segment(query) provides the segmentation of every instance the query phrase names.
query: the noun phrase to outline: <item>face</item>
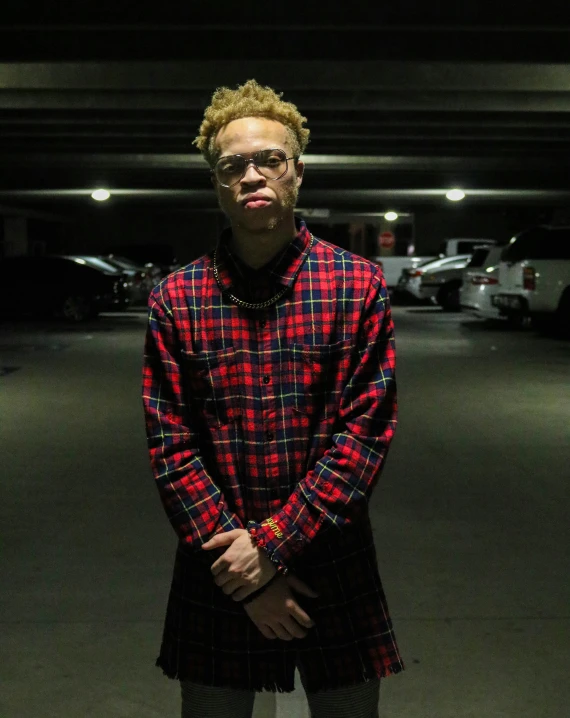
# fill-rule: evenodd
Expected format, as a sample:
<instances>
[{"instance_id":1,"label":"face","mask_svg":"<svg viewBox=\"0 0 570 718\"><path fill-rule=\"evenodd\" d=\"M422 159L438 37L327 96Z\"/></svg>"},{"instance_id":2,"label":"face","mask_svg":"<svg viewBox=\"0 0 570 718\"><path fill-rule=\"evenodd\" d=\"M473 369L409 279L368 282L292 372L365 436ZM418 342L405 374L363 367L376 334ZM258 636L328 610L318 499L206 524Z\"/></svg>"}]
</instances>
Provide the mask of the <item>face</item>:
<instances>
[{"instance_id":1,"label":"face","mask_svg":"<svg viewBox=\"0 0 570 718\"><path fill-rule=\"evenodd\" d=\"M293 213L302 179L304 166L300 161L294 167L294 161L289 159L287 173L279 180L265 179L252 164L248 165L245 174L238 183L228 188L221 186L214 177L213 182L221 209L229 218L233 227L239 227L250 232L262 232L276 228L284 221L293 221ZM219 131L215 142L220 157L236 154L246 155L261 150L278 148L283 150L287 157L292 157L293 153L289 135L284 125L277 121L266 118L246 117L230 122ZM257 200L246 201L254 195L259 195Z\"/></svg>"}]
</instances>

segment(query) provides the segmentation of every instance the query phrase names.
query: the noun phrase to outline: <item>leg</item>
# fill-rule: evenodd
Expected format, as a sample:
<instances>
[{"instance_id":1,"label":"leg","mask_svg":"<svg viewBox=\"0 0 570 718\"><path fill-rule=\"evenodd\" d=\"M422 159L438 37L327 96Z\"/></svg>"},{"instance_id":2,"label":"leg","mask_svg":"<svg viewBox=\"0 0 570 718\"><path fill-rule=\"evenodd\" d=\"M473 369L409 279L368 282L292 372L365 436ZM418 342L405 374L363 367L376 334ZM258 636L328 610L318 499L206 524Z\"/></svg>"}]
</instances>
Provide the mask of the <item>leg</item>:
<instances>
[{"instance_id":1,"label":"leg","mask_svg":"<svg viewBox=\"0 0 570 718\"><path fill-rule=\"evenodd\" d=\"M184 680L180 681L182 698L182 718L251 718L253 711L255 696L255 692L230 688L206 686Z\"/></svg>"},{"instance_id":2,"label":"leg","mask_svg":"<svg viewBox=\"0 0 570 718\"><path fill-rule=\"evenodd\" d=\"M321 691L314 693L306 693L311 713L311 718L379 718L378 708L379 704L380 678L368 682L327 691Z\"/></svg>"}]
</instances>

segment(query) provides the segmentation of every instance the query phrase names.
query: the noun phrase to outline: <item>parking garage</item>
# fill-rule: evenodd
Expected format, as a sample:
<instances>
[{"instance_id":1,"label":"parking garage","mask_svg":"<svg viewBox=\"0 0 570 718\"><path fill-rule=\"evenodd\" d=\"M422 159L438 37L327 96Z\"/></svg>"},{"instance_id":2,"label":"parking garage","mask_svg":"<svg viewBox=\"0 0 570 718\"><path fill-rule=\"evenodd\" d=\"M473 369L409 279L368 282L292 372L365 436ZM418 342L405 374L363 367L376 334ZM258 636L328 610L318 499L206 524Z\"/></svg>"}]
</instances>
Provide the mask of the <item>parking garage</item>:
<instances>
[{"instance_id":1,"label":"parking garage","mask_svg":"<svg viewBox=\"0 0 570 718\"><path fill-rule=\"evenodd\" d=\"M278 89L306 115L312 133L297 213L317 236L378 263L439 258L443 242L490 240L505 248L516 234L535 226L566 227L570 192L567 170L570 130L566 45L568 19L538 17L522 4L517 24L502 16L484 22L465 16L448 22L423 10L415 23L392 9L381 24L332 26L310 18L302 25L266 20L256 31L273 33L271 60L261 56L259 43L242 43L232 56L227 41L246 29L240 24L212 25L207 17L180 15L176 24L158 20L143 2L140 23L103 20L95 14L46 17L36 23L18 13L1 28L0 87L0 260L14 258L126 256L138 267L162 267L163 275L212 250L225 223L211 188L207 166L191 144L213 89L254 78ZM407 671L383 682L380 716L563 718L570 700L566 677L569 653L567 487L570 414L569 341L554 326L536 321L512 322L498 311L491 319L397 290L391 286L398 363L399 425L389 459L370 503L378 562ZM140 376L147 315L140 293L123 307L105 307L95 316L40 316L4 312L0 321L0 435L2 451L2 626L7 657L0 668L2 717L154 717L179 714L178 688L155 668L177 541L157 497L149 466L140 396ZM258 694L255 718L309 716L299 679L293 694ZM292 31L308 50L301 60L286 40ZM567 259L554 259L566 273Z\"/></svg>"}]
</instances>

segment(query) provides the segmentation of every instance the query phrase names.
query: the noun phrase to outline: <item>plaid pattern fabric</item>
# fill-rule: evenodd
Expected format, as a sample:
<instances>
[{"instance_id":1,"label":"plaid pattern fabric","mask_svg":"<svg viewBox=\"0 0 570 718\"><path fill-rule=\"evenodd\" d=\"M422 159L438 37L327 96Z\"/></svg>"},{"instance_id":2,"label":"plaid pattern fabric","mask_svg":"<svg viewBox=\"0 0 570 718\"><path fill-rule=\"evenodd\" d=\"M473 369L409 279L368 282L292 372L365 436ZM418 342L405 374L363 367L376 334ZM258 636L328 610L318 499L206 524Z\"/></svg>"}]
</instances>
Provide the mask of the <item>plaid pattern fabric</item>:
<instances>
[{"instance_id":1,"label":"plaid pattern fabric","mask_svg":"<svg viewBox=\"0 0 570 718\"><path fill-rule=\"evenodd\" d=\"M310 234L302 221L296 237L281 255L266 267L258 291L227 249L227 236L223 235L218 246L220 290L213 276L211 255L204 256L167 277L150 294L143 376L143 399L151 464L162 502L179 539L160 655L157 662L168 676L205 684L262 690L291 691L296 660L302 661L309 691L336 688L403 670L378 570L367 506L386 457L396 424L395 344L389 297L380 269L370 262L317 238L310 248ZM257 539L272 559L310 584L321 597L297 599L317 624L305 639L288 642L265 639L241 607L215 585L209 567L226 549L205 552L199 547L215 533L254 526ZM242 310L226 298L226 289L250 301L272 295L285 286L290 289L280 301L265 310Z\"/></svg>"}]
</instances>

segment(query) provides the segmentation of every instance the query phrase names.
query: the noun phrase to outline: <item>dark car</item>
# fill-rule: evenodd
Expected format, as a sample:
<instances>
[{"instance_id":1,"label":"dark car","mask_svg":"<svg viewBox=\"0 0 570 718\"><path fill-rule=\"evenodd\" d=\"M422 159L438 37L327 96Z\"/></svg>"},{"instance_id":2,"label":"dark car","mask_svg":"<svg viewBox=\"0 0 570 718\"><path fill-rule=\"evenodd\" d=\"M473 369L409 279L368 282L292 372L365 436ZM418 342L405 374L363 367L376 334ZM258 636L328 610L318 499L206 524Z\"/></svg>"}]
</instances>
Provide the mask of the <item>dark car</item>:
<instances>
[{"instance_id":1,"label":"dark car","mask_svg":"<svg viewBox=\"0 0 570 718\"><path fill-rule=\"evenodd\" d=\"M59 317L71 322L81 322L95 317L102 311L106 311L112 308L118 287L118 279L99 270L64 257L56 256L17 256L0 259L0 279L3 290L0 312L5 316Z\"/></svg>"},{"instance_id":2,"label":"dark car","mask_svg":"<svg viewBox=\"0 0 570 718\"><path fill-rule=\"evenodd\" d=\"M146 304L150 293L164 275L160 268L152 263L142 264L119 255L111 254L101 256L100 258L125 273L129 279L132 304Z\"/></svg>"},{"instance_id":3,"label":"dark car","mask_svg":"<svg viewBox=\"0 0 570 718\"><path fill-rule=\"evenodd\" d=\"M133 287L133 283L127 272L111 263L103 258L97 256L83 255L61 255L65 258L100 271L105 274L112 277L115 281L114 283L113 302L110 311L123 311L132 303Z\"/></svg>"},{"instance_id":4,"label":"dark car","mask_svg":"<svg viewBox=\"0 0 570 718\"><path fill-rule=\"evenodd\" d=\"M148 267L157 272L158 278L157 283L163 277L181 267L180 263L175 255L172 246L165 244L132 244L120 246L109 247L106 253L109 256L119 256L124 259L127 259L141 265Z\"/></svg>"}]
</instances>

